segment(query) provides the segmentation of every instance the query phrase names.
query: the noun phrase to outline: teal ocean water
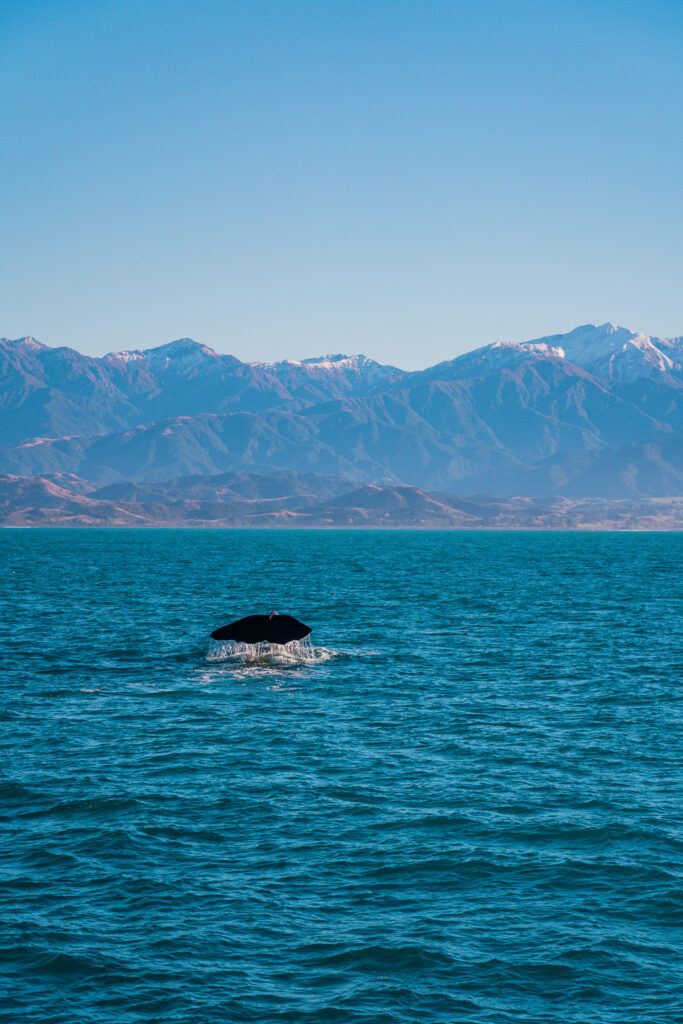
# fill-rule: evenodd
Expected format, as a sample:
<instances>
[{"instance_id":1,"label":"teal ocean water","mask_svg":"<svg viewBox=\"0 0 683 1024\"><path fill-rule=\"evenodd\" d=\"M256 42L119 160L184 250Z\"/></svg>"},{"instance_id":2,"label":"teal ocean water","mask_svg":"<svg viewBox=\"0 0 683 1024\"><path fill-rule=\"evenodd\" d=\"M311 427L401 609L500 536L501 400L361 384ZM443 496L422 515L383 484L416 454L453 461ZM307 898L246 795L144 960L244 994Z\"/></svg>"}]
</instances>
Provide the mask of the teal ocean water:
<instances>
[{"instance_id":1,"label":"teal ocean water","mask_svg":"<svg viewBox=\"0 0 683 1024\"><path fill-rule=\"evenodd\" d=\"M420 1022L664 1024L683 1020L683 585L682 534L77 531L4 531L0 536L0 1020L25 1024L308 1022L388 1024ZM236 656L209 643L210 630L236 617L275 608L313 625L312 646L286 658Z\"/></svg>"}]
</instances>

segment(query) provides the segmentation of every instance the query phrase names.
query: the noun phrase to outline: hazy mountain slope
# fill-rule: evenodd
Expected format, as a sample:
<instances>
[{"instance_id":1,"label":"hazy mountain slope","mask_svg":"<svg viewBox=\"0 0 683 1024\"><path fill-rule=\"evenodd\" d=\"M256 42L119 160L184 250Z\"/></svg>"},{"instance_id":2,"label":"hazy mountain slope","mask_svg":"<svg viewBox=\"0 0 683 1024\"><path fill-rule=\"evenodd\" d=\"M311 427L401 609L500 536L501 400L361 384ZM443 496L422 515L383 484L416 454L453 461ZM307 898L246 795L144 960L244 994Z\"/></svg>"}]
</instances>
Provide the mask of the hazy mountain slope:
<instances>
[{"instance_id":1,"label":"hazy mountain slope","mask_svg":"<svg viewBox=\"0 0 683 1024\"><path fill-rule=\"evenodd\" d=\"M241 470L315 472L364 481L388 481L438 489L458 488L461 481L485 472L499 475L517 469L527 469L540 459L563 452L609 448L619 436L629 441L649 440L668 429L615 396L575 367L547 364L540 369L521 366L513 373L507 369L476 382L436 382L389 394L340 400L294 412L242 413L182 417L132 428L119 434L34 441L0 450L0 472L43 476L67 472L101 484L118 480L155 481L196 473L211 474Z\"/></svg>"},{"instance_id":2,"label":"hazy mountain slope","mask_svg":"<svg viewBox=\"0 0 683 1024\"><path fill-rule=\"evenodd\" d=\"M655 378L637 378L631 381L613 381L610 387L612 393L654 419L669 426L675 431L683 431L683 380L668 374Z\"/></svg>"},{"instance_id":3,"label":"hazy mountain slope","mask_svg":"<svg viewBox=\"0 0 683 1024\"><path fill-rule=\"evenodd\" d=\"M118 434L110 434L89 438L72 438L36 441L0 451L0 471L25 475L47 475L69 472L101 484L123 480L148 481L168 480L180 475L223 473L245 469L274 472L282 469L363 478L363 471L316 439L315 425L291 414L275 413L260 416L252 413L236 413L221 415L205 414L152 423Z\"/></svg>"},{"instance_id":4,"label":"hazy mountain slope","mask_svg":"<svg viewBox=\"0 0 683 1024\"><path fill-rule=\"evenodd\" d=\"M58 436L121 430L136 416L135 409L125 394L117 388L102 360L92 359L67 348L51 349L28 337L15 342L0 338L0 443L6 445L39 436Z\"/></svg>"},{"instance_id":5,"label":"hazy mountain slope","mask_svg":"<svg viewBox=\"0 0 683 1024\"><path fill-rule=\"evenodd\" d=\"M572 498L590 497L598 492L606 498L675 497L683 494L683 434L671 434L657 440L610 450L591 460L569 476L568 482L553 492ZM566 456L563 463L567 466L569 460Z\"/></svg>"},{"instance_id":6,"label":"hazy mountain slope","mask_svg":"<svg viewBox=\"0 0 683 1024\"><path fill-rule=\"evenodd\" d=\"M675 497L683 495L683 433L671 433L650 441L609 449L567 452L544 459L529 468L516 468L500 473L484 473L462 480L458 486L466 493L494 493L505 496L526 495L532 497L563 496L574 499L599 496L608 499L626 499L646 497Z\"/></svg>"},{"instance_id":7,"label":"hazy mountain slope","mask_svg":"<svg viewBox=\"0 0 683 1024\"><path fill-rule=\"evenodd\" d=\"M464 433L515 452L518 457L536 459L561 449L593 447L637 439L667 429L667 425L613 392L606 383L593 377L575 365L556 358L539 358L534 354L516 351L512 360L506 359L502 366L492 365L486 372L452 380L434 380L423 384L419 374L407 390L411 407L455 437ZM435 395L441 404L436 408Z\"/></svg>"}]
</instances>

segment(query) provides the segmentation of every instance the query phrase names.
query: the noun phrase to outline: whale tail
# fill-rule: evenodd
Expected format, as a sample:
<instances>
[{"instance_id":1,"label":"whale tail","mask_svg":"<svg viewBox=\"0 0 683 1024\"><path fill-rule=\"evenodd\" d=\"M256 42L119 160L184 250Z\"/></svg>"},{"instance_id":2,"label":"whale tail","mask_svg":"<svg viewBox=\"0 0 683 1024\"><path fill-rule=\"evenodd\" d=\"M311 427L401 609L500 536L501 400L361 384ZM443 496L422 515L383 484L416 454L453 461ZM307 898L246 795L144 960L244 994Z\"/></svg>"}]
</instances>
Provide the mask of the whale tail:
<instances>
[{"instance_id":1,"label":"whale tail","mask_svg":"<svg viewBox=\"0 0 683 1024\"><path fill-rule=\"evenodd\" d=\"M295 641L301 641L311 633L311 627L288 615L281 615L273 612L269 615L252 615L232 622L218 629L211 633L211 638L218 641L233 641L238 643L255 644L265 642L282 645Z\"/></svg>"}]
</instances>

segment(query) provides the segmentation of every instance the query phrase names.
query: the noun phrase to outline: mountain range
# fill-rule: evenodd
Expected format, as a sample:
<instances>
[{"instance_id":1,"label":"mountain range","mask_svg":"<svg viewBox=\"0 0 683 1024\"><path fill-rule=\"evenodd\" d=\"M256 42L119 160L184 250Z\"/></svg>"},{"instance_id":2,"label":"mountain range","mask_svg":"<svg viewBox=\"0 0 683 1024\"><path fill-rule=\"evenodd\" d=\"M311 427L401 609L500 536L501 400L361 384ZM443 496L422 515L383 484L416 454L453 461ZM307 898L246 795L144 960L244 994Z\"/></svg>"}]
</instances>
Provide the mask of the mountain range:
<instances>
[{"instance_id":1,"label":"mountain range","mask_svg":"<svg viewBox=\"0 0 683 1024\"><path fill-rule=\"evenodd\" d=\"M520 343L494 343L422 371L407 372L361 356L332 355L300 361L245 363L186 338L152 349L120 351L96 359L67 348L50 348L32 338L0 339L0 472L9 479L34 478L90 500L87 490L126 483L152 486L187 477L205 477L216 495L221 489L215 478L229 474L267 476L285 472L306 481L334 478L344 484L333 497L365 485L465 496L632 500L683 496L683 338L653 338L609 323ZM334 495L313 489L321 503Z\"/></svg>"}]
</instances>

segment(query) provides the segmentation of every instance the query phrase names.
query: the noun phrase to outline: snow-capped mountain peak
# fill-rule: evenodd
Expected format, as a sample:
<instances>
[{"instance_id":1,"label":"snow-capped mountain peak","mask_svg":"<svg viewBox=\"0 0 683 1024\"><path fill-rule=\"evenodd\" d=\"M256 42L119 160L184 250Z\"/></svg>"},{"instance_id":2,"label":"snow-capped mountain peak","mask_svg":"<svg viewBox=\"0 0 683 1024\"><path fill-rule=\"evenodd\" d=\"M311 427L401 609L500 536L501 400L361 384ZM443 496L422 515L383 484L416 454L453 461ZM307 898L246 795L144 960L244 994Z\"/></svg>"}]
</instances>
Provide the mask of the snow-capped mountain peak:
<instances>
[{"instance_id":1,"label":"snow-capped mountain peak","mask_svg":"<svg viewBox=\"0 0 683 1024\"><path fill-rule=\"evenodd\" d=\"M531 353L540 357L557 358L565 358L565 352L562 347L550 345L546 342L524 343L500 342L496 342L486 347L483 351L489 350L492 354L497 351L501 351L512 353Z\"/></svg>"},{"instance_id":2,"label":"snow-capped mountain peak","mask_svg":"<svg viewBox=\"0 0 683 1024\"><path fill-rule=\"evenodd\" d=\"M379 365L372 360L361 354L352 355L350 356L342 354L328 354L317 357L310 357L302 361L304 366L317 367L330 370L339 369L347 369L360 370L361 368Z\"/></svg>"},{"instance_id":3,"label":"snow-capped mountain peak","mask_svg":"<svg viewBox=\"0 0 683 1024\"><path fill-rule=\"evenodd\" d=\"M273 362L253 362L248 365L269 368L290 366L295 367L305 367L313 369L318 368L328 370L335 370L358 369L366 365L380 365L361 354L349 356L342 354L328 354L315 357L309 357L302 360L286 359Z\"/></svg>"},{"instance_id":4,"label":"snow-capped mountain peak","mask_svg":"<svg viewBox=\"0 0 683 1024\"><path fill-rule=\"evenodd\" d=\"M597 376L627 381L633 380L639 377L657 375L683 369L683 346L678 345L679 338L674 340L655 338L625 328L611 322L599 325L591 324L582 325L565 334L550 336L522 344L522 348L539 351L544 346L563 353L564 358Z\"/></svg>"},{"instance_id":5,"label":"snow-capped mountain peak","mask_svg":"<svg viewBox=\"0 0 683 1024\"><path fill-rule=\"evenodd\" d=\"M19 344L24 348L33 351L42 351L47 347L31 336L27 336L19 339Z\"/></svg>"},{"instance_id":6,"label":"snow-capped mountain peak","mask_svg":"<svg viewBox=\"0 0 683 1024\"><path fill-rule=\"evenodd\" d=\"M531 343L520 343L498 341L463 354L454 359L438 364L434 367L425 371L419 371L415 374L427 379L454 378L485 375L503 368L510 368L528 360L530 355L540 360L551 358L564 358L564 352L561 347L551 345L545 342Z\"/></svg>"},{"instance_id":7,"label":"snow-capped mountain peak","mask_svg":"<svg viewBox=\"0 0 683 1024\"><path fill-rule=\"evenodd\" d=\"M365 387L392 380L402 373L395 367L378 363L362 354L349 355L341 354L328 354L316 357L311 357L301 360L286 360L270 363L251 363L252 368L260 368L272 372L276 375L303 374L306 378L321 382L332 381L344 389L357 386L357 382L362 382L361 386Z\"/></svg>"},{"instance_id":8,"label":"snow-capped mountain peak","mask_svg":"<svg viewBox=\"0 0 683 1024\"><path fill-rule=\"evenodd\" d=\"M11 339L4 337L0 337L0 344L7 347L27 351L37 352L46 350L49 347L41 343L31 336L26 336L16 339Z\"/></svg>"},{"instance_id":9,"label":"snow-capped mountain peak","mask_svg":"<svg viewBox=\"0 0 683 1024\"><path fill-rule=\"evenodd\" d=\"M125 364L138 361L144 361L155 371L163 371L172 367L183 373L187 373L204 364L208 360L221 359L214 350L189 338L183 338L149 349L126 350L110 353L103 358L111 364Z\"/></svg>"}]
</instances>

